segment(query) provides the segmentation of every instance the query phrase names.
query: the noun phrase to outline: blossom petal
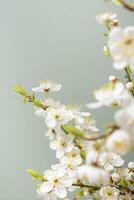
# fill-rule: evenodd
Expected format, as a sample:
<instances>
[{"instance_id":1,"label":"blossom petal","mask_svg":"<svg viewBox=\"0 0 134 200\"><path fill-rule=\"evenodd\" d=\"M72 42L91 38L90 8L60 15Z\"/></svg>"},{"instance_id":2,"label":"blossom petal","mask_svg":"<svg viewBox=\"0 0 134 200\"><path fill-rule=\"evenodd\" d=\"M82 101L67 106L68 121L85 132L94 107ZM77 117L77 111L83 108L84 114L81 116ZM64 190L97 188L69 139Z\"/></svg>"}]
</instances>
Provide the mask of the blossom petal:
<instances>
[{"instance_id":1,"label":"blossom petal","mask_svg":"<svg viewBox=\"0 0 134 200\"><path fill-rule=\"evenodd\" d=\"M58 184L55 188L55 194L60 198L65 198L67 196L67 192L64 186L63 186L59 184L59 186Z\"/></svg>"},{"instance_id":2,"label":"blossom petal","mask_svg":"<svg viewBox=\"0 0 134 200\"><path fill-rule=\"evenodd\" d=\"M40 192L45 194L46 193L50 192L53 188L53 185L49 182L45 181L47 182L42 183L40 187Z\"/></svg>"}]
</instances>

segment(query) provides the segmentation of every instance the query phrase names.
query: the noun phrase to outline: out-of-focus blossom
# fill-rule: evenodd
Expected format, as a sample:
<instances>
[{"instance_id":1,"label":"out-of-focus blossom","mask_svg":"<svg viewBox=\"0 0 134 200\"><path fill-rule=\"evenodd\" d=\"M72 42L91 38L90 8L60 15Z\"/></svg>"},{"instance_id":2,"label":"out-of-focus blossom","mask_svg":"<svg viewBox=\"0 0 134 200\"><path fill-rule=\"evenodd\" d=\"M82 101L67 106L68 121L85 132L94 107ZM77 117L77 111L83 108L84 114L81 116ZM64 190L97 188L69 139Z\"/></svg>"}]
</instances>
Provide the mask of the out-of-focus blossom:
<instances>
[{"instance_id":1,"label":"out-of-focus blossom","mask_svg":"<svg viewBox=\"0 0 134 200\"><path fill-rule=\"evenodd\" d=\"M124 194L126 195L121 195L119 196L119 200L132 200L133 199L132 195L128 194Z\"/></svg>"},{"instance_id":2,"label":"out-of-focus blossom","mask_svg":"<svg viewBox=\"0 0 134 200\"><path fill-rule=\"evenodd\" d=\"M134 28L133 26L129 26L124 29L119 28L119 27L112 29L110 33L109 34L108 46L110 51L110 54L113 59L114 63L114 68L119 69L119 70L123 69L128 66L133 70L134 70Z\"/></svg>"},{"instance_id":3,"label":"out-of-focus blossom","mask_svg":"<svg viewBox=\"0 0 134 200\"><path fill-rule=\"evenodd\" d=\"M112 28L116 26L118 26L118 21L116 17L117 17L117 14L116 13L106 12L101 14L100 14L96 16L96 20L101 24L103 24L104 25L109 27L107 28Z\"/></svg>"},{"instance_id":4,"label":"out-of-focus blossom","mask_svg":"<svg viewBox=\"0 0 134 200\"><path fill-rule=\"evenodd\" d=\"M130 169L134 169L134 162L129 162L128 165L129 170Z\"/></svg>"},{"instance_id":5,"label":"out-of-focus blossom","mask_svg":"<svg viewBox=\"0 0 134 200\"><path fill-rule=\"evenodd\" d=\"M106 144L107 149L110 151L115 152L121 155L127 154L126 153L130 150L131 146L131 138L129 134L123 130L121 129L119 129L115 131L111 134L112 135L108 137Z\"/></svg>"},{"instance_id":6,"label":"out-of-focus blossom","mask_svg":"<svg viewBox=\"0 0 134 200\"><path fill-rule=\"evenodd\" d=\"M80 179L83 183L87 183L87 182L91 185L98 185L98 186L102 184L105 185L109 183L109 174L104 170L100 168L92 166L85 165L80 167L79 168L77 172L78 174L78 178L80 178Z\"/></svg>"},{"instance_id":7,"label":"out-of-focus blossom","mask_svg":"<svg viewBox=\"0 0 134 200\"><path fill-rule=\"evenodd\" d=\"M131 96L126 89L123 84L118 80L117 79L110 81L110 82L103 86L99 89L95 91L94 92L95 99L98 101L95 103L90 103L86 105L90 108L98 108L102 106L122 106L127 104L131 102L132 101L132 97Z\"/></svg>"},{"instance_id":8,"label":"out-of-focus blossom","mask_svg":"<svg viewBox=\"0 0 134 200\"><path fill-rule=\"evenodd\" d=\"M130 136L130 137L134 139L134 102L130 104L124 108L120 110L115 113L115 120L118 126L120 127L127 132Z\"/></svg>"}]
</instances>

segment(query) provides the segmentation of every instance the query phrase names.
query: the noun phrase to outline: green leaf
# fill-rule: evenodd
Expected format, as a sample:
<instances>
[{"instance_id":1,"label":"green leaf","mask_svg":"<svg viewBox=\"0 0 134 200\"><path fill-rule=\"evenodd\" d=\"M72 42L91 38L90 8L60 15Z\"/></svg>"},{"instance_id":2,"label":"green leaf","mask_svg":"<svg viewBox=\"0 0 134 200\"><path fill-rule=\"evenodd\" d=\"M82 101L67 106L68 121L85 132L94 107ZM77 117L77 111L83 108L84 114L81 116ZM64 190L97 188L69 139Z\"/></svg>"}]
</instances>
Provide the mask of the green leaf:
<instances>
[{"instance_id":1,"label":"green leaf","mask_svg":"<svg viewBox=\"0 0 134 200\"><path fill-rule=\"evenodd\" d=\"M74 135L75 137L84 138L85 138L85 136L84 132L83 132L79 129L72 125L62 125L61 127L62 129L65 133Z\"/></svg>"},{"instance_id":2,"label":"green leaf","mask_svg":"<svg viewBox=\"0 0 134 200\"><path fill-rule=\"evenodd\" d=\"M44 177L39 173L37 171L30 169L29 170L28 168L27 173L33 177L34 179L42 181L45 181Z\"/></svg>"},{"instance_id":3,"label":"green leaf","mask_svg":"<svg viewBox=\"0 0 134 200\"><path fill-rule=\"evenodd\" d=\"M20 85L16 85L13 87L13 91L14 91L22 95L22 96L26 96L27 95L25 89Z\"/></svg>"}]
</instances>

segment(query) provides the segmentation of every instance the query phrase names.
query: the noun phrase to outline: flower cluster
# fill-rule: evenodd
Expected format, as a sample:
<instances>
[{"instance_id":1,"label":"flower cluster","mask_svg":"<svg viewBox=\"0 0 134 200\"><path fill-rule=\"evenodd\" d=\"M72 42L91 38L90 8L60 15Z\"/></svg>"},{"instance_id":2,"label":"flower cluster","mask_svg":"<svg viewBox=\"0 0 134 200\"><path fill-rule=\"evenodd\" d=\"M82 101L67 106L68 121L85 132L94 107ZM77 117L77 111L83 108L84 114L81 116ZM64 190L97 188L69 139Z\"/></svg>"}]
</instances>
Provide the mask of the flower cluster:
<instances>
[{"instance_id":1,"label":"flower cluster","mask_svg":"<svg viewBox=\"0 0 134 200\"><path fill-rule=\"evenodd\" d=\"M43 118L47 131L45 135L49 140L49 147L56 152L57 163L51 166L51 168L45 170L43 175L41 175L37 172L32 170L28 170L29 174L39 181L37 188L37 194L44 199L56 200L58 198L65 199L69 191L75 193L75 199L80 199L83 197L92 200L132 200L134 197L134 192L133 188L134 184L134 162L125 163L124 156L133 149L134 133L134 82L132 78L132 73L134 70L134 27L127 27L124 29L120 28L118 21L116 18L116 14L104 13L104 14L97 16L97 20L108 28L106 45L109 56L113 59L113 64L115 69L124 70L126 80L125 82L114 76L109 76L108 82L99 89L93 92L97 102L87 104L88 109L96 109L103 106L112 107L115 111L113 123L107 124L104 133L100 134L99 130L96 126L96 122L90 112L86 112L80 105L66 105L51 98L51 92L56 92L61 89L61 85L52 81L42 81L38 87L32 88L32 95L28 94L23 87L18 85L13 89L23 96L23 101L32 103L34 107L36 116ZM43 99L38 99L36 93L43 93Z\"/></svg>"}]
</instances>

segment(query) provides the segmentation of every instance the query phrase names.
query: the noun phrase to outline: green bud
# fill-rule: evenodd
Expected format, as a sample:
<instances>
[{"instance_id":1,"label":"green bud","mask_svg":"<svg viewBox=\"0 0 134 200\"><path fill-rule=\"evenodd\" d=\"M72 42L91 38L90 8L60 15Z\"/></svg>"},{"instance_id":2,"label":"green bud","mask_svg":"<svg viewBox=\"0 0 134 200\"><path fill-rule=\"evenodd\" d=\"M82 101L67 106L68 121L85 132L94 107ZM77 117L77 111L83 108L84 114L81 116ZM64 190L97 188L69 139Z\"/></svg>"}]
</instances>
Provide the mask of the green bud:
<instances>
[{"instance_id":1,"label":"green bud","mask_svg":"<svg viewBox=\"0 0 134 200\"><path fill-rule=\"evenodd\" d=\"M123 187L129 187L133 184L128 180L125 180L125 178L123 178L122 180L121 178L120 185Z\"/></svg>"},{"instance_id":2,"label":"green bud","mask_svg":"<svg viewBox=\"0 0 134 200\"><path fill-rule=\"evenodd\" d=\"M82 150L81 149L80 154L84 161L86 158L86 152Z\"/></svg>"},{"instance_id":3,"label":"green bud","mask_svg":"<svg viewBox=\"0 0 134 200\"><path fill-rule=\"evenodd\" d=\"M37 184L36 187L36 189L39 189L40 188L40 184Z\"/></svg>"},{"instance_id":4,"label":"green bud","mask_svg":"<svg viewBox=\"0 0 134 200\"><path fill-rule=\"evenodd\" d=\"M65 133L74 135L75 137L84 138L85 138L85 136L84 132L83 132L79 129L72 125L62 125L61 127L62 129Z\"/></svg>"},{"instance_id":5,"label":"green bud","mask_svg":"<svg viewBox=\"0 0 134 200\"><path fill-rule=\"evenodd\" d=\"M76 197L79 199L83 197L84 195L82 190L80 191L78 191Z\"/></svg>"},{"instance_id":6,"label":"green bud","mask_svg":"<svg viewBox=\"0 0 134 200\"><path fill-rule=\"evenodd\" d=\"M103 49L104 55L108 57L110 56L110 52L108 46L106 44Z\"/></svg>"},{"instance_id":7,"label":"green bud","mask_svg":"<svg viewBox=\"0 0 134 200\"><path fill-rule=\"evenodd\" d=\"M45 181L44 177L37 172L37 171L30 169L28 169L27 171L28 175L29 173L33 178L34 179L42 181Z\"/></svg>"},{"instance_id":8,"label":"green bud","mask_svg":"<svg viewBox=\"0 0 134 200\"><path fill-rule=\"evenodd\" d=\"M122 2L124 1L120 0L111 0L118 5L122 5Z\"/></svg>"}]
</instances>

